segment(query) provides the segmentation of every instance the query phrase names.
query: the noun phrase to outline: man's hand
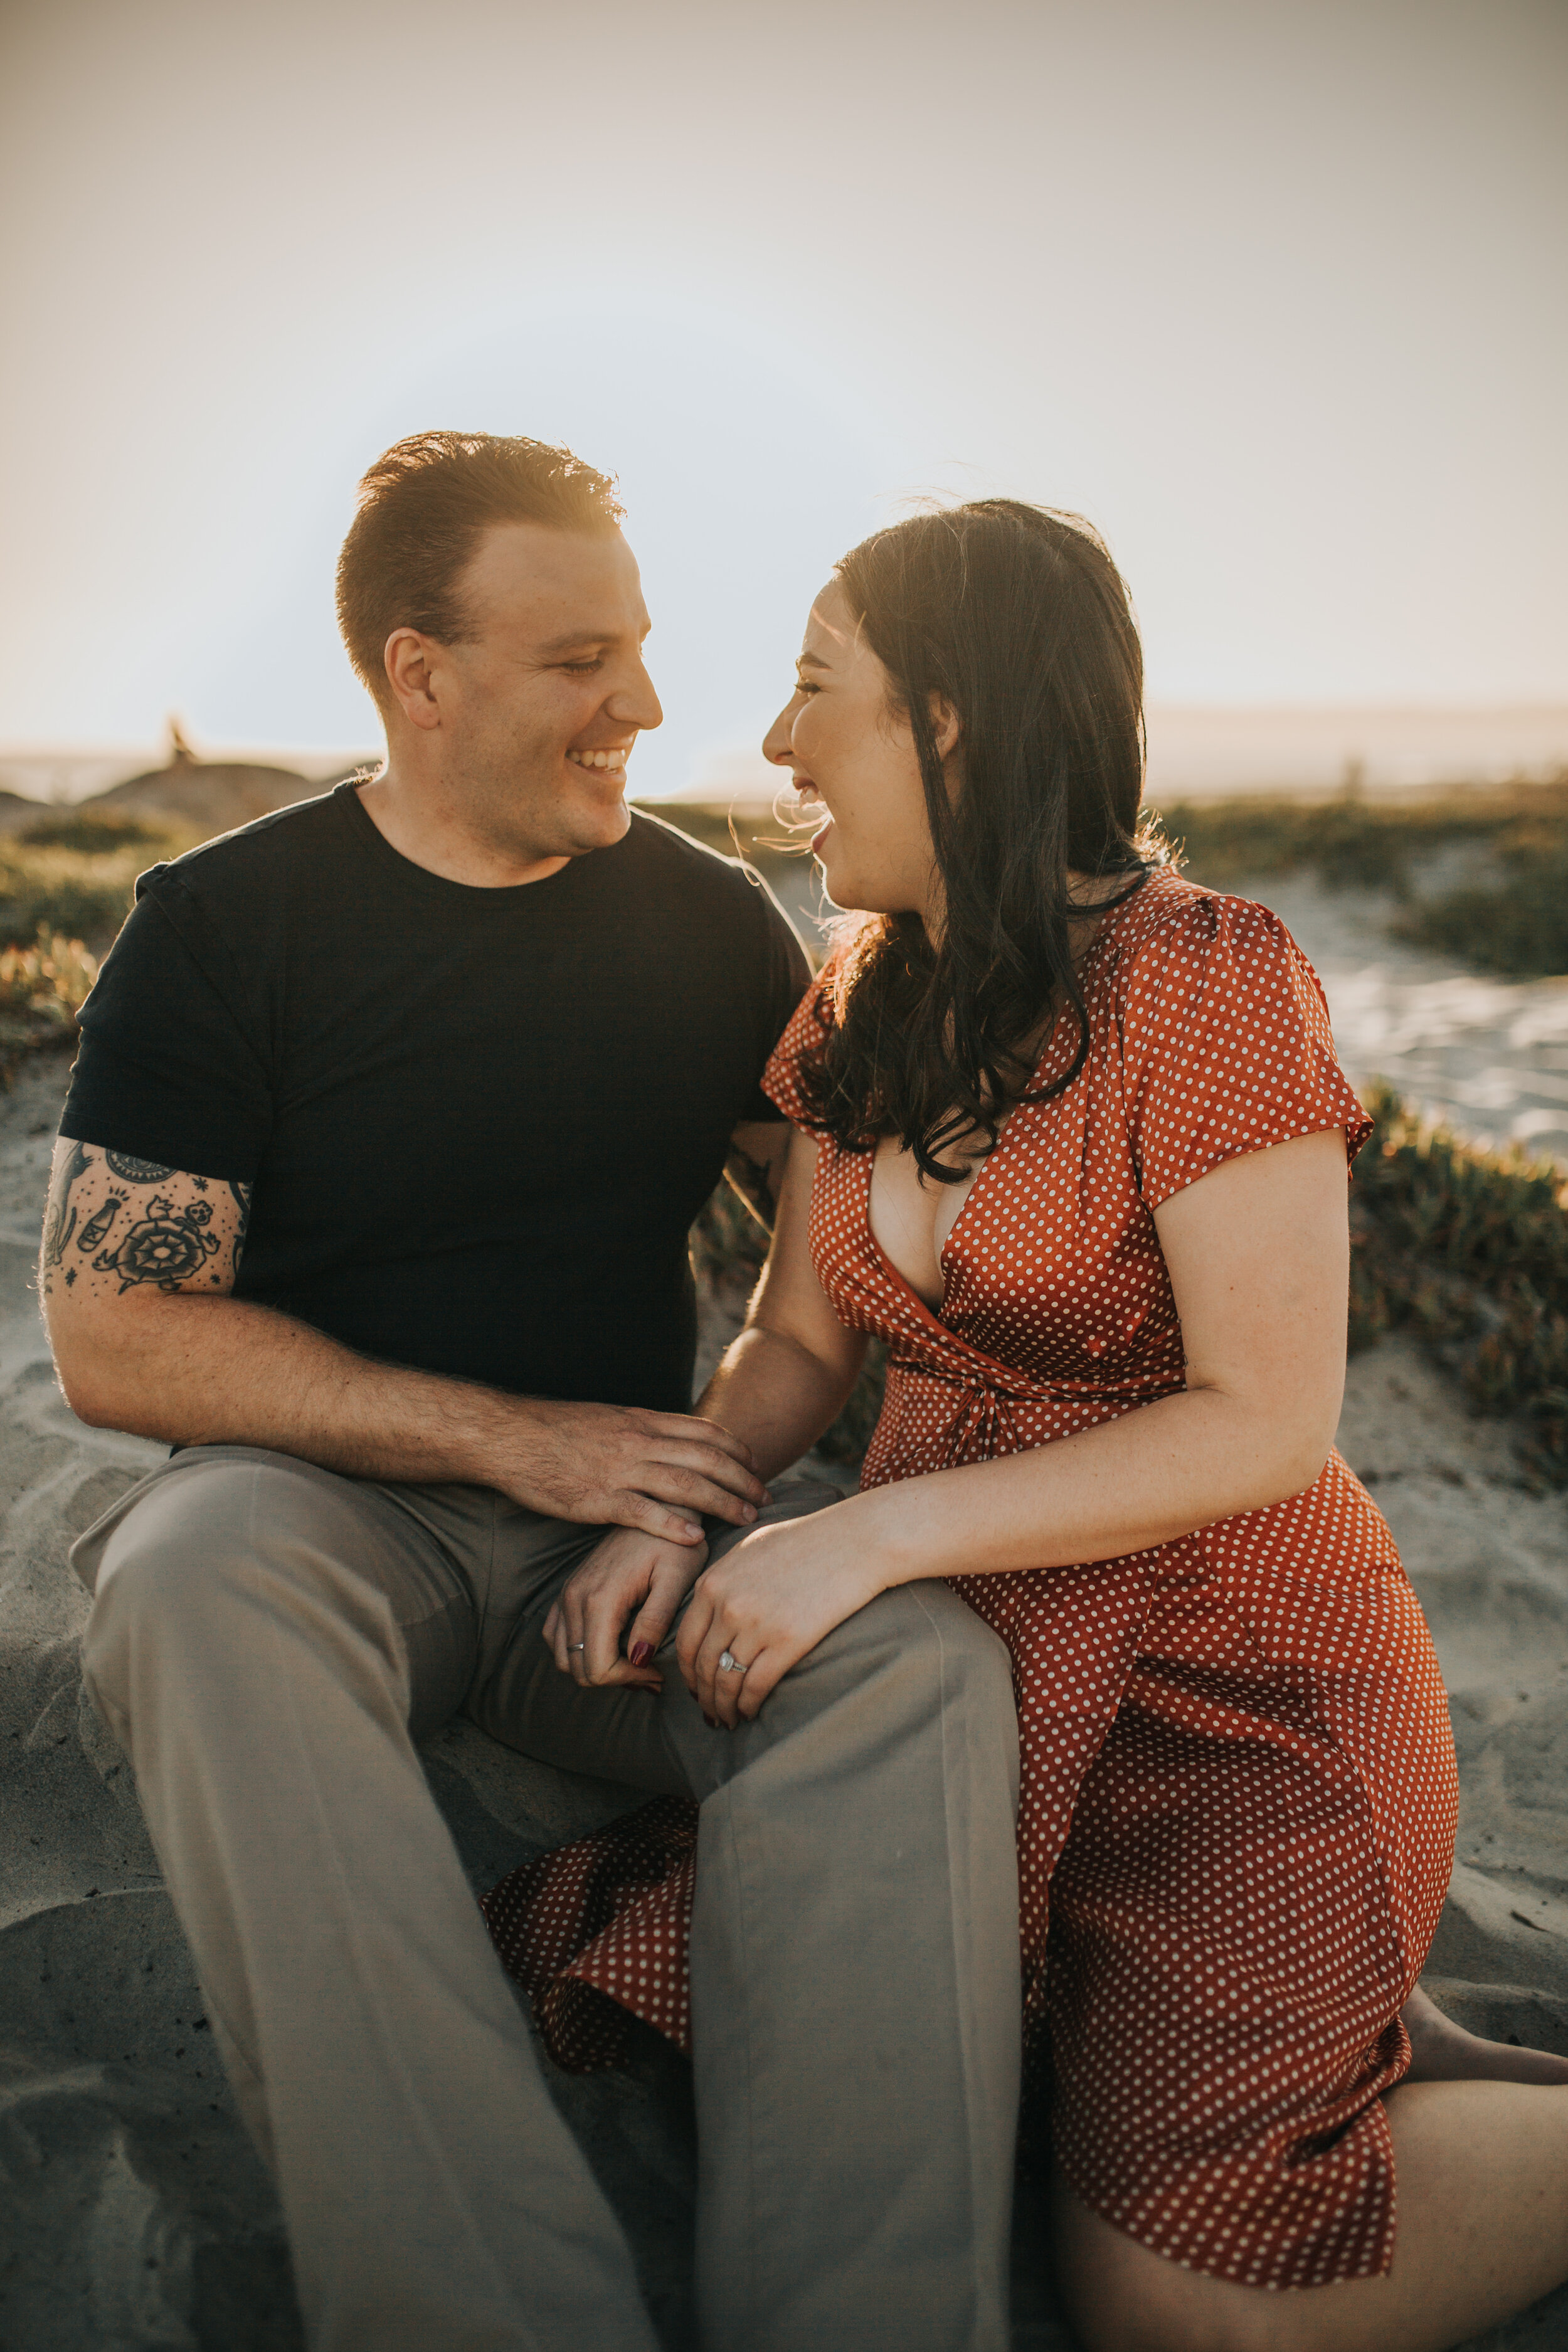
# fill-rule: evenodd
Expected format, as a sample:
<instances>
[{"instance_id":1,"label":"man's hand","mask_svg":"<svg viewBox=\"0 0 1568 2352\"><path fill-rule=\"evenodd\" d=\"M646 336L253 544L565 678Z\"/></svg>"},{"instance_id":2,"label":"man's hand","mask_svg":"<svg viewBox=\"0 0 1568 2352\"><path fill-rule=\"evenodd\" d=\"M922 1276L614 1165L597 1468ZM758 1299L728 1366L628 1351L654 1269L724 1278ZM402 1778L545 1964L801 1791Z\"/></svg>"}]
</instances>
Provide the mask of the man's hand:
<instances>
[{"instance_id":1,"label":"man's hand","mask_svg":"<svg viewBox=\"0 0 1568 2352\"><path fill-rule=\"evenodd\" d=\"M752 1524L768 1494L752 1471L751 1448L718 1424L689 1415L588 1403L555 1403L517 1400L515 1441L500 1429L484 1481L543 1515L584 1524L613 1524L691 1548L702 1544L701 1514L711 1514L740 1527Z\"/></svg>"},{"instance_id":2,"label":"man's hand","mask_svg":"<svg viewBox=\"0 0 1568 2352\"><path fill-rule=\"evenodd\" d=\"M619 1527L589 1554L568 1581L545 1620L542 1635L553 1651L557 1666L585 1686L629 1685L659 1690L663 1680L652 1660L706 1557L706 1546L677 1545ZM624 1627L626 1654L621 1654Z\"/></svg>"}]
</instances>

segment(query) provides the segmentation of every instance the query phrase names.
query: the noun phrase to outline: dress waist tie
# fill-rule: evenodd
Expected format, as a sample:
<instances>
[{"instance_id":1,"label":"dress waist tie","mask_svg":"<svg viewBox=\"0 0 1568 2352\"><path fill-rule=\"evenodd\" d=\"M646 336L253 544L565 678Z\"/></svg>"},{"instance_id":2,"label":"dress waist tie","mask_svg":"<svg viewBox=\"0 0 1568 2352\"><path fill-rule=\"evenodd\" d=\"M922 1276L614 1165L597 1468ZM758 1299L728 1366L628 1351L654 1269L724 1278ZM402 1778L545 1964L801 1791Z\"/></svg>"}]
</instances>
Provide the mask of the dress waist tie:
<instances>
[{"instance_id":1,"label":"dress waist tie","mask_svg":"<svg viewBox=\"0 0 1568 2352\"><path fill-rule=\"evenodd\" d=\"M978 1375L971 1375L963 1386L957 1406L944 1437L942 1468L952 1467L963 1461L986 1460L1022 1450L1022 1442L1013 1415L1010 1397Z\"/></svg>"}]
</instances>

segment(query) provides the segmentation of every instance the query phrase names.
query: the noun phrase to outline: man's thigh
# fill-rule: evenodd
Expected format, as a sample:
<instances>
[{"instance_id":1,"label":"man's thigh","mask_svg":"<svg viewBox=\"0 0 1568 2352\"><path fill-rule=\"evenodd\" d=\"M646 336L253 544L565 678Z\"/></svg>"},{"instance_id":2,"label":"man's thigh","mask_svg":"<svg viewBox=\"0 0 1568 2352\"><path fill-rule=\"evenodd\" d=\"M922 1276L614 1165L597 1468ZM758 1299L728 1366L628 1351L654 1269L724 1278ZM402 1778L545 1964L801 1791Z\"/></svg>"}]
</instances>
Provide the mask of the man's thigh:
<instances>
[{"instance_id":1,"label":"man's thigh","mask_svg":"<svg viewBox=\"0 0 1568 2352\"><path fill-rule=\"evenodd\" d=\"M657 1656L664 1685L661 1694L637 1687L584 1688L559 1671L540 1631L551 1605L577 1563L574 1558L556 1565L541 1583L533 1580L492 1673L477 1685L466 1711L491 1735L541 1761L661 1793L706 1795L736 1769L742 1755L769 1745L773 1732L800 1702L771 1699L757 1725L732 1734L710 1729L680 1675L674 1651L682 1609ZM782 1482L757 1524L798 1517L838 1502L839 1492L824 1481L804 1477ZM866 1629L840 1627L798 1673L811 1667L814 1685L824 1680L824 1652L857 1651ZM743 1538L744 1529L721 1533L709 1557L720 1557ZM522 1538L531 1546L539 1538L526 1529Z\"/></svg>"},{"instance_id":2,"label":"man's thigh","mask_svg":"<svg viewBox=\"0 0 1568 2352\"><path fill-rule=\"evenodd\" d=\"M491 1498L481 1489L402 1489L342 1476L291 1456L256 1448L226 1445L184 1449L132 1488L84 1533L71 1550L71 1563L101 1607L114 1593L116 1608L155 1621L160 1612L179 1609L187 1591L214 1607L226 1590L237 1607L268 1583L293 1607L333 1612L366 1588L384 1600L407 1659L410 1729L421 1738L458 1710L479 1666L482 1622L482 1577L491 1543Z\"/></svg>"}]
</instances>

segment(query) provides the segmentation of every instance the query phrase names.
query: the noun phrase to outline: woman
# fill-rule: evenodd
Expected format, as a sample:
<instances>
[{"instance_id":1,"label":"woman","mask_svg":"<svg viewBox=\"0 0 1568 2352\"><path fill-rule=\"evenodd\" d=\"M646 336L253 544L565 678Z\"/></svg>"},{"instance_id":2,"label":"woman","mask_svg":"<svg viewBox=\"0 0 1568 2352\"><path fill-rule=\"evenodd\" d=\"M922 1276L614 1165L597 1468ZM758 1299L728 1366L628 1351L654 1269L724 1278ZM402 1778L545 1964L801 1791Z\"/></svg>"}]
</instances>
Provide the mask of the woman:
<instances>
[{"instance_id":1,"label":"woman","mask_svg":"<svg viewBox=\"0 0 1568 2352\"><path fill-rule=\"evenodd\" d=\"M1568 2274L1568 2095L1524 2082L1407 2082L1409 2000L1447 1886L1458 1797L1445 1698L1430 1640L1384 1520L1331 1446L1342 1391L1348 1246L1344 1172L1369 1128L1335 1061L1321 993L1294 943L1267 909L1185 884L1139 840L1142 662L1123 586L1099 541L1079 523L1005 500L905 521L853 551L811 613L795 694L765 747L828 815L814 844L835 903L871 910L796 1013L765 1083L795 1126L768 1269L701 1409L746 1438L767 1476L802 1454L841 1407L873 1331L889 1344L889 1391L858 1495L826 1512L753 1531L699 1577L678 1636L679 1667L715 1723L742 1727L824 1634L893 1582L947 1577L1010 1647L1025 1755L1019 1835L1026 2020L1051 2081L1058 2272L1083 2339L1095 2347L1441 2347L1489 2326ZM610 1550L567 1593L552 1632L561 1666L592 1681L645 1681L690 1572L675 1559L629 1591Z\"/></svg>"}]
</instances>

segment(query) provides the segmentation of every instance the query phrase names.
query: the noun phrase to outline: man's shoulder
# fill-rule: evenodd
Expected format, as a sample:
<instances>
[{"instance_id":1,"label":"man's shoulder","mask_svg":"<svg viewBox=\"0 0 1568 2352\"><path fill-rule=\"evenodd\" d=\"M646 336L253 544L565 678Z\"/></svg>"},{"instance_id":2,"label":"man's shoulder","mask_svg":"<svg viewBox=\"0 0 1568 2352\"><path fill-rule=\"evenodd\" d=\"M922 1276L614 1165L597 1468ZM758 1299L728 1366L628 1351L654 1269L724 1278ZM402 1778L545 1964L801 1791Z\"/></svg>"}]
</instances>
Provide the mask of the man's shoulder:
<instances>
[{"instance_id":1,"label":"man's shoulder","mask_svg":"<svg viewBox=\"0 0 1568 2352\"><path fill-rule=\"evenodd\" d=\"M327 793L279 809L156 866L137 878L137 898L181 897L215 910L252 909L295 869L302 868L315 874L346 838L339 786Z\"/></svg>"},{"instance_id":2,"label":"man's shoulder","mask_svg":"<svg viewBox=\"0 0 1568 2352\"><path fill-rule=\"evenodd\" d=\"M685 898L695 912L712 918L728 911L736 921L763 928L779 910L761 877L738 856L727 856L644 808L632 809L630 829L623 845L629 866L643 884L667 897L672 892Z\"/></svg>"},{"instance_id":3,"label":"man's shoulder","mask_svg":"<svg viewBox=\"0 0 1568 2352\"><path fill-rule=\"evenodd\" d=\"M748 877L739 858L713 848L645 807L632 807L626 847L637 860L653 869L683 878L694 888L731 895L748 887Z\"/></svg>"}]
</instances>

